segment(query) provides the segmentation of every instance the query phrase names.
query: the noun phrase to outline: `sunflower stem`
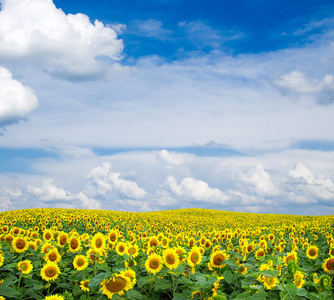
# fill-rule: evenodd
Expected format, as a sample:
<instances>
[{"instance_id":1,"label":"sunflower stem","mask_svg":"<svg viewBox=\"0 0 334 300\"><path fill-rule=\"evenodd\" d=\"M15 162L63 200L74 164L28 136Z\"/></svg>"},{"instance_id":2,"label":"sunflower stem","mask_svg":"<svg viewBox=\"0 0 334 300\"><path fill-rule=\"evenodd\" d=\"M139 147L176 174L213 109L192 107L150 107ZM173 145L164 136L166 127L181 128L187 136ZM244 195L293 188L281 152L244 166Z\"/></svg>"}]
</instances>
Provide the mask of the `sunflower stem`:
<instances>
[{"instance_id":1,"label":"sunflower stem","mask_svg":"<svg viewBox=\"0 0 334 300\"><path fill-rule=\"evenodd\" d=\"M20 272L19 274L19 278L18 282L17 291L19 291L20 287L21 277L22 279L22 273Z\"/></svg>"}]
</instances>

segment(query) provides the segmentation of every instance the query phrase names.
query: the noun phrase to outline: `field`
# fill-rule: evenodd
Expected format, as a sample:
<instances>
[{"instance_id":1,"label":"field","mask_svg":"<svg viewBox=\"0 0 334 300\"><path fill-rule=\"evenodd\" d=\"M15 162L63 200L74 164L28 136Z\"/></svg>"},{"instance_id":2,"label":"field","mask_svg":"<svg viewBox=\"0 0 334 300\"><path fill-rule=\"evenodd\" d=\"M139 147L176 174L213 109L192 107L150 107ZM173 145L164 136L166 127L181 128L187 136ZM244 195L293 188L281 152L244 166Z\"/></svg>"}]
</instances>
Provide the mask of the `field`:
<instances>
[{"instance_id":1,"label":"field","mask_svg":"<svg viewBox=\"0 0 334 300\"><path fill-rule=\"evenodd\" d=\"M99 210L49 209L28 209L0 213L0 238L1 242L0 267L0 299L44 299L48 300L123 299L276 299L334 299L332 294L334 267L334 216L300 216L239 213L199 209L187 209L146 213L133 213Z\"/></svg>"}]
</instances>

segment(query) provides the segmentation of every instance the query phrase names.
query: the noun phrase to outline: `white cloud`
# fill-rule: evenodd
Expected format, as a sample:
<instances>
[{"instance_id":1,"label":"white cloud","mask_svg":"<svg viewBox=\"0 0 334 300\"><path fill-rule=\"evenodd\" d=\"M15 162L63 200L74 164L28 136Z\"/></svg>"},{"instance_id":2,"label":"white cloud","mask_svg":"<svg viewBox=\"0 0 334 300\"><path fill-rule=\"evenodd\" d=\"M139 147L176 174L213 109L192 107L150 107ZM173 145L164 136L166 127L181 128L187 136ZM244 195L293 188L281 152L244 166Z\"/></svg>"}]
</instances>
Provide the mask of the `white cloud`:
<instances>
[{"instance_id":1,"label":"white cloud","mask_svg":"<svg viewBox=\"0 0 334 300\"><path fill-rule=\"evenodd\" d=\"M111 192L114 190L121 196L130 198L135 199L142 199L146 195L146 191L138 186L134 181L124 179L120 178L121 173L111 172L111 164L108 162L106 162L101 165L97 167L90 171L86 178L88 185L86 189L89 193L93 193L95 195L105 196L106 194Z\"/></svg>"},{"instance_id":2,"label":"white cloud","mask_svg":"<svg viewBox=\"0 0 334 300\"><path fill-rule=\"evenodd\" d=\"M276 196L280 193L279 192L277 188L274 184L268 172L264 169L263 165L260 165L260 164L245 172L242 171L238 173L238 180L240 180L241 181L243 185L247 185L245 186L250 189L257 194L263 196Z\"/></svg>"},{"instance_id":3,"label":"white cloud","mask_svg":"<svg viewBox=\"0 0 334 300\"><path fill-rule=\"evenodd\" d=\"M224 204L228 199L226 195L223 192L216 188L210 188L206 182L189 177L185 178L178 184L176 180L173 176L169 176L166 181L167 185L175 196L178 197L187 199L188 201L192 201L211 202L215 203Z\"/></svg>"},{"instance_id":4,"label":"white cloud","mask_svg":"<svg viewBox=\"0 0 334 300\"><path fill-rule=\"evenodd\" d=\"M32 89L23 85L18 81L12 78L11 72L4 67L0 66L0 127L14 123L26 118L28 114L32 111L38 107L38 101Z\"/></svg>"},{"instance_id":5,"label":"white cloud","mask_svg":"<svg viewBox=\"0 0 334 300\"><path fill-rule=\"evenodd\" d=\"M334 76L329 74L325 75L321 81L316 79L312 80L306 77L304 73L299 71L293 71L293 72L286 74L281 75L277 80L274 80L274 84L279 88L283 95L309 95L313 97L318 103L323 104L329 104L334 102Z\"/></svg>"},{"instance_id":6,"label":"white cloud","mask_svg":"<svg viewBox=\"0 0 334 300\"><path fill-rule=\"evenodd\" d=\"M66 15L61 9L57 9L51 0L1 0L0 23L0 60L9 61L33 61L47 68L49 72L55 75L66 78L84 78L88 76L100 77L105 75L103 69L97 59L99 56L105 56L116 61L120 59L123 48L122 40L117 39L117 33L110 27L106 26L96 19L93 25L85 14L70 14Z\"/></svg>"},{"instance_id":7,"label":"white cloud","mask_svg":"<svg viewBox=\"0 0 334 300\"><path fill-rule=\"evenodd\" d=\"M6 187L3 188L0 188L0 211L5 211L13 209L17 209L17 207L14 203L15 201L19 201L20 200L22 204L24 202L22 198L22 191L18 189L10 189Z\"/></svg>"},{"instance_id":8,"label":"white cloud","mask_svg":"<svg viewBox=\"0 0 334 300\"><path fill-rule=\"evenodd\" d=\"M144 20L138 21L140 20L133 21L130 28L129 29L129 33L133 33L137 35L144 36L151 38L154 38L163 40L167 39L171 35L171 31L164 28L162 22L158 20L152 19L146 19L148 20Z\"/></svg>"},{"instance_id":9,"label":"white cloud","mask_svg":"<svg viewBox=\"0 0 334 300\"><path fill-rule=\"evenodd\" d=\"M165 150L162 150L157 153L157 157L163 161L164 161L169 164L174 165L182 165L180 164L184 163L184 159L181 157L171 153L164 149Z\"/></svg>"}]
</instances>

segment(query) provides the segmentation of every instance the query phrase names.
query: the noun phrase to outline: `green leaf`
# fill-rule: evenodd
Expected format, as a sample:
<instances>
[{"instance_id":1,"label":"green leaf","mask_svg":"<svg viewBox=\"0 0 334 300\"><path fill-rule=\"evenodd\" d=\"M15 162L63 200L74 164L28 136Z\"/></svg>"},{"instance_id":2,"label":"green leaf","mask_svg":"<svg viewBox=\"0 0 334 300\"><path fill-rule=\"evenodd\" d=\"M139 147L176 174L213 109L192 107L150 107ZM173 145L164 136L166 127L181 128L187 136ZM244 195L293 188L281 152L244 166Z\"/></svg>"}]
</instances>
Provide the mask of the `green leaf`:
<instances>
[{"instance_id":1,"label":"green leaf","mask_svg":"<svg viewBox=\"0 0 334 300\"><path fill-rule=\"evenodd\" d=\"M297 295L297 288L295 284L290 282L286 284L286 289L290 296L293 298Z\"/></svg>"},{"instance_id":2,"label":"green leaf","mask_svg":"<svg viewBox=\"0 0 334 300\"><path fill-rule=\"evenodd\" d=\"M302 289L297 289L297 295L300 296L304 296L302 297L306 296L307 292L304 288L300 288Z\"/></svg>"},{"instance_id":3,"label":"green leaf","mask_svg":"<svg viewBox=\"0 0 334 300\"><path fill-rule=\"evenodd\" d=\"M159 279L161 280L158 280L155 286L154 291L156 291L160 290L164 291L172 287L172 283L171 282L164 279Z\"/></svg>"},{"instance_id":4,"label":"green leaf","mask_svg":"<svg viewBox=\"0 0 334 300\"><path fill-rule=\"evenodd\" d=\"M173 297L173 299L171 300L187 300L187 298L182 295L178 294L174 294Z\"/></svg>"},{"instance_id":5,"label":"green leaf","mask_svg":"<svg viewBox=\"0 0 334 300\"><path fill-rule=\"evenodd\" d=\"M259 272L264 276L271 277L276 277L278 276L280 272L276 270L271 270L271 269L269 270L264 270Z\"/></svg>"},{"instance_id":6,"label":"green leaf","mask_svg":"<svg viewBox=\"0 0 334 300\"><path fill-rule=\"evenodd\" d=\"M133 290L128 290L130 291L126 292L126 296L130 298L131 299L136 299L141 300L143 297L144 296L137 291L132 289Z\"/></svg>"},{"instance_id":7,"label":"green leaf","mask_svg":"<svg viewBox=\"0 0 334 300\"><path fill-rule=\"evenodd\" d=\"M196 278L197 283L200 287L204 287L206 283L206 279L205 277L201 275L197 275L195 278Z\"/></svg>"},{"instance_id":8,"label":"green leaf","mask_svg":"<svg viewBox=\"0 0 334 300\"><path fill-rule=\"evenodd\" d=\"M88 286L91 290L95 290L98 289L99 286L103 279L104 280L107 276L109 274L105 273L101 273L97 274L94 278L90 279L90 280L88 284Z\"/></svg>"},{"instance_id":9,"label":"green leaf","mask_svg":"<svg viewBox=\"0 0 334 300\"><path fill-rule=\"evenodd\" d=\"M267 294L268 296L267 292L261 291L263 292L259 292L254 294L250 297L247 299L253 299L251 300L255 299L253 300L257 299L261 300L263 299L267 299Z\"/></svg>"},{"instance_id":10,"label":"green leaf","mask_svg":"<svg viewBox=\"0 0 334 300\"><path fill-rule=\"evenodd\" d=\"M215 281L216 283L218 279L216 275L212 275L208 278L208 282L210 285L215 283Z\"/></svg>"},{"instance_id":11,"label":"green leaf","mask_svg":"<svg viewBox=\"0 0 334 300\"><path fill-rule=\"evenodd\" d=\"M82 290L81 289L79 286L80 285L78 285L74 287L73 292L73 296L78 296L83 293L85 292Z\"/></svg>"},{"instance_id":12,"label":"green leaf","mask_svg":"<svg viewBox=\"0 0 334 300\"><path fill-rule=\"evenodd\" d=\"M240 293L242 294L238 294L234 299L248 299L249 296L250 298L250 294L248 293Z\"/></svg>"},{"instance_id":13,"label":"green leaf","mask_svg":"<svg viewBox=\"0 0 334 300\"><path fill-rule=\"evenodd\" d=\"M0 295L10 298L19 298L20 296L20 294L11 287L7 286L4 286L3 284L1 285L0 286Z\"/></svg>"},{"instance_id":14,"label":"green leaf","mask_svg":"<svg viewBox=\"0 0 334 300\"><path fill-rule=\"evenodd\" d=\"M138 279L137 284L138 287L141 288L145 285L149 283L150 282L150 278L148 277L142 277Z\"/></svg>"},{"instance_id":15,"label":"green leaf","mask_svg":"<svg viewBox=\"0 0 334 300\"><path fill-rule=\"evenodd\" d=\"M226 270L223 274L224 279L227 283L231 284L233 281L233 276L230 270Z\"/></svg>"}]
</instances>

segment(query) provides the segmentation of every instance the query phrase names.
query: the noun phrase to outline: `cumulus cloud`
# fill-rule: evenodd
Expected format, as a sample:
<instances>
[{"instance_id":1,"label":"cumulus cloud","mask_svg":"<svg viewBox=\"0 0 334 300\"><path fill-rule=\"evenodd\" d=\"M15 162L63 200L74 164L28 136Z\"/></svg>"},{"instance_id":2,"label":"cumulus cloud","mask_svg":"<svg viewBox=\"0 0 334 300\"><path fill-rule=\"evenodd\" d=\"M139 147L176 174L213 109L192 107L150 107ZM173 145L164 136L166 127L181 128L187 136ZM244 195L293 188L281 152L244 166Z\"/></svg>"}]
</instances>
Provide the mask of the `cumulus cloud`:
<instances>
[{"instance_id":1,"label":"cumulus cloud","mask_svg":"<svg viewBox=\"0 0 334 300\"><path fill-rule=\"evenodd\" d=\"M320 104L326 105L330 104L334 102L334 76L328 74L324 76L322 80L314 80L307 78L303 72L297 71L293 71L293 72L281 75L278 79L274 80L274 84L279 88L283 95L287 95L300 96L306 95L311 96Z\"/></svg>"},{"instance_id":2,"label":"cumulus cloud","mask_svg":"<svg viewBox=\"0 0 334 300\"><path fill-rule=\"evenodd\" d=\"M271 178L269 173L264 169L263 165L259 164L249 170L245 172L242 171L238 172L238 180L245 186L253 192L259 195L264 196L275 196L279 194L279 192L277 188L274 184Z\"/></svg>"},{"instance_id":3,"label":"cumulus cloud","mask_svg":"<svg viewBox=\"0 0 334 300\"><path fill-rule=\"evenodd\" d=\"M228 199L226 195L223 192L216 188L210 188L206 182L189 177L184 178L178 185L176 180L173 176L169 176L166 181L167 185L175 196L185 199L190 200L204 202L211 202L215 203L224 204Z\"/></svg>"},{"instance_id":4,"label":"cumulus cloud","mask_svg":"<svg viewBox=\"0 0 334 300\"><path fill-rule=\"evenodd\" d=\"M107 57L115 61L121 59L121 53L123 49L123 44L122 40L118 39L115 30L97 20L92 24L88 16L81 14L70 14L66 15L61 9L57 9L52 0L1 0L0 23L0 60L9 61L33 61L40 64L47 69L49 73L63 78L74 79L87 78L88 76L97 77L104 76L104 71L98 60L99 57Z\"/></svg>"},{"instance_id":5,"label":"cumulus cloud","mask_svg":"<svg viewBox=\"0 0 334 300\"><path fill-rule=\"evenodd\" d=\"M16 206L15 208L14 202L20 200L18 199L22 198L22 191L18 189L10 189L6 187L2 188L0 188L0 211L5 211L17 208ZM21 202L23 202L23 199L21 199Z\"/></svg>"},{"instance_id":6,"label":"cumulus cloud","mask_svg":"<svg viewBox=\"0 0 334 300\"><path fill-rule=\"evenodd\" d=\"M146 195L146 191L138 186L134 181L124 179L120 177L122 173L112 172L111 168L111 164L108 162L106 162L101 165L91 170L87 177L86 177L88 185L86 189L89 193L96 195L104 196L108 193L115 192L122 197L126 197L134 199L142 199Z\"/></svg>"},{"instance_id":7,"label":"cumulus cloud","mask_svg":"<svg viewBox=\"0 0 334 300\"><path fill-rule=\"evenodd\" d=\"M157 153L157 157L163 161L169 164L174 165L181 165L184 161L184 159L173 154L164 149L165 150L162 150Z\"/></svg>"},{"instance_id":8,"label":"cumulus cloud","mask_svg":"<svg viewBox=\"0 0 334 300\"><path fill-rule=\"evenodd\" d=\"M12 78L11 72L7 69L1 66L0 67L0 127L14 123L26 118L28 114L32 111L38 107L38 101L32 89L28 87L23 85L18 81Z\"/></svg>"},{"instance_id":9,"label":"cumulus cloud","mask_svg":"<svg viewBox=\"0 0 334 300\"><path fill-rule=\"evenodd\" d=\"M36 186L28 185L26 190L29 195L37 198L41 206L48 205L48 203L52 203L58 207L62 207L73 208L77 207L77 202L80 201L83 208L92 209L99 209L100 205L97 200L88 198L85 194L81 192L75 195L70 192L65 190L62 188L55 185L52 179L44 179L41 186Z\"/></svg>"}]
</instances>

